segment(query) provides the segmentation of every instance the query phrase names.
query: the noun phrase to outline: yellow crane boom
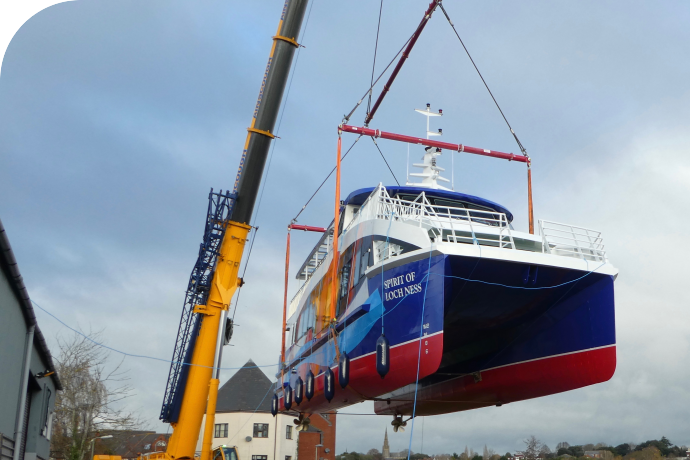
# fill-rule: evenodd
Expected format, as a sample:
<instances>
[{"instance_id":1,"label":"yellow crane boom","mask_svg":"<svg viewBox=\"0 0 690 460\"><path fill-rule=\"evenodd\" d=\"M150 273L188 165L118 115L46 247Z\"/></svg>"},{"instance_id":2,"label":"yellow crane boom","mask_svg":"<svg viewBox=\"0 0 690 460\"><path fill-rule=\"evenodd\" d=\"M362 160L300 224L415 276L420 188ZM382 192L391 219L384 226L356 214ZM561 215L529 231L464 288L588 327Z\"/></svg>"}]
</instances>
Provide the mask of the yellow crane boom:
<instances>
[{"instance_id":1,"label":"yellow crane boom","mask_svg":"<svg viewBox=\"0 0 690 460\"><path fill-rule=\"evenodd\" d=\"M189 284L160 419L171 424L173 431L165 453L150 454L150 460L177 460L194 458L204 413L207 415L202 445L201 460L209 460L219 382L218 377L225 319L234 293L243 282L238 276L239 269L250 228L250 221L271 142L274 137L273 131L291 66L308 0L286 0L282 11L277 33L273 38L273 44L243 151L233 193L211 193L204 240Z\"/></svg>"}]
</instances>

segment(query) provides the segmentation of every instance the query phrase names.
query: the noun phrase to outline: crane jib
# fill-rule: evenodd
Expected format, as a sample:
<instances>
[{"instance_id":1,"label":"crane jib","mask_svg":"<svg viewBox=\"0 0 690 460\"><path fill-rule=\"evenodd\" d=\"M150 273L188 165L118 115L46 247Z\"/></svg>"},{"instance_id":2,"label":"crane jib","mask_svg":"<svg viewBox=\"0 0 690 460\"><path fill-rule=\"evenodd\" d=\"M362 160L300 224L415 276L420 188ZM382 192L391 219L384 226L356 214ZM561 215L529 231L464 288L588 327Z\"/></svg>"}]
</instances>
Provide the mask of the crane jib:
<instances>
[{"instance_id":1,"label":"crane jib","mask_svg":"<svg viewBox=\"0 0 690 460\"><path fill-rule=\"evenodd\" d=\"M213 363L219 313L227 310L233 293L241 283L237 271L243 253L255 202L257 197L276 122L294 55L308 0L286 0L277 33L273 38L273 44L239 166L233 192L210 193L204 238L189 281L160 417L165 422L174 424L173 433L165 453L156 454L156 459L185 458L194 456L204 410L204 400L212 400L209 388L210 369L220 365Z\"/></svg>"}]
</instances>

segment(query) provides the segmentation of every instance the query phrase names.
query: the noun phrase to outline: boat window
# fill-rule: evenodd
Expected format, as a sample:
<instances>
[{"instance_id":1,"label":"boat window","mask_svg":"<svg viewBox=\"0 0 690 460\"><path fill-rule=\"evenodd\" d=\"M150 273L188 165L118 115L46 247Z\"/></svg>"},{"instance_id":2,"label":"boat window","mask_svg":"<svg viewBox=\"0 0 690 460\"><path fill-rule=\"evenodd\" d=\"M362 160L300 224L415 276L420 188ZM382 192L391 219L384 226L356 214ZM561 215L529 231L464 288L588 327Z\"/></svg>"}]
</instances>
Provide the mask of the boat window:
<instances>
[{"instance_id":1,"label":"boat window","mask_svg":"<svg viewBox=\"0 0 690 460\"><path fill-rule=\"evenodd\" d=\"M361 255L362 241L360 240L355 243L354 260L355 265L354 269L353 280L353 286L356 286L358 284L360 277L360 272L362 264L361 263Z\"/></svg>"},{"instance_id":2,"label":"boat window","mask_svg":"<svg viewBox=\"0 0 690 460\"><path fill-rule=\"evenodd\" d=\"M360 269L360 278L363 277L367 269L373 265L372 251L371 250L372 246L371 237L367 237L362 239L360 261L361 266Z\"/></svg>"},{"instance_id":3,"label":"boat window","mask_svg":"<svg viewBox=\"0 0 690 460\"><path fill-rule=\"evenodd\" d=\"M299 316L298 322L296 328L296 339L302 338L309 330L313 328L314 324L315 316L315 308L314 304L310 298L302 311Z\"/></svg>"},{"instance_id":4,"label":"boat window","mask_svg":"<svg viewBox=\"0 0 690 460\"><path fill-rule=\"evenodd\" d=\"M406 201L412 202L416 200L419 196L420 195L412 195L402 194L398 194L396 197L401 200Z\"/></svg>"},{"instance_id":5,"label":"boat window","mask_svg":"<svg viewBox=\"0 0 690 460\"><path fill-rule=\"evenodd\" d=\"M347 305L349 288L349 284L352 265L351 251L348 251L348 254L345 255L349 257L347 262L344 264L340 274L340 285L336 315L336 317L339 317L341 313L346 309Z\"/></svg>"},{"instance_id":6,"label":"boat window","mask_svg":"<svg viewBox=\"0 0 690 460\"><path fill-rule=\"evenodd\" d=\"M338 235L340 236L342 234L344 225L345 213L346 210L345 207L341 206L340 213L339 224L338 231Z\"/></svg>"}]
</instances>

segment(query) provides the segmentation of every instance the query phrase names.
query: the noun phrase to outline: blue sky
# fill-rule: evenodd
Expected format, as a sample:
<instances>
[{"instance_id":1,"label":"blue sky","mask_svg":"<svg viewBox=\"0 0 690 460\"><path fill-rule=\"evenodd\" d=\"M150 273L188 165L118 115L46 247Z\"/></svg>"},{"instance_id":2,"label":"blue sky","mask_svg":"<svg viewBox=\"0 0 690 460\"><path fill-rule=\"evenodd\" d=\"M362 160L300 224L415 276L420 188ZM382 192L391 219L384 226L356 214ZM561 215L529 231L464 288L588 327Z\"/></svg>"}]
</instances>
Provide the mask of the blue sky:
<instances>
[{"instance_id":1,"label":"blue sky","mask_svg":"<svg viewBox=\"0 0 690 460\"><path fill-rule=\"evenodd\" d=\"M202 233L208 190L231 187L283 2L80 0L53 6L32 17L16 34L3 58L0 81L0 212L33 300L72 325L104 331L108 346L167 359L171 354L185 288ZM664 435L677 444L690 444L687 429L690 298L685 287L689 252L685 243L690 185L690 58L690 6L687 2L597 1L560 2L498 0L491 2L446 2L446 7L475 60L533 161L535 217L603 230L609 258L620 270L617 289L618 370L610 382L560 395L483 410L425 418L424 451L436 453L488 446L500 452L515 451L531 433L548 443L639 442ZM224 355L224 367L240 367L249 357L261 364L275 364L279 351L285 228L335 163L336 126L366 90L370 78L378 8L377 1L329 2L314 0L290 92L255 223L259 229L238 308L236 336ZM437 13L432 19L371 126L394 132L423 136L424 119L412 111L428 102L446 114L435 126L443 129L446 141L517 153L518 148L443 16ZM516 227L526 229L526 190L524 165L461 155L455 157L456 189L501 203L516 215ZM154 429L166 430L157 420L168 368L165 364L127 358L135 394L130 403ZM425 0L384 0L378 67L389 60L411 33L429 2ZM364 138L343 163L343 192L393 180L374 146ZM388 417L340 417L337 451L380 448ZM333 184L331 180L300 218L300 223L323 226L331 220ZM379 142L398 179L405 177L406 146ZM301 234L293 238L293 261L305 256L315 239ZM39 314L40 325L50 339L67 331L46 315ZM389 436L392 450L407 448L408 432ZM418 451L423 437L418 423L411 448ZM372 412L370 403L346 411ZM351 122L361 124L365 113L360 109ZM441 165L450 169L450 158L441 158ZM422 155L412 147L412 159Z\"/></svg>"}]
</instances>

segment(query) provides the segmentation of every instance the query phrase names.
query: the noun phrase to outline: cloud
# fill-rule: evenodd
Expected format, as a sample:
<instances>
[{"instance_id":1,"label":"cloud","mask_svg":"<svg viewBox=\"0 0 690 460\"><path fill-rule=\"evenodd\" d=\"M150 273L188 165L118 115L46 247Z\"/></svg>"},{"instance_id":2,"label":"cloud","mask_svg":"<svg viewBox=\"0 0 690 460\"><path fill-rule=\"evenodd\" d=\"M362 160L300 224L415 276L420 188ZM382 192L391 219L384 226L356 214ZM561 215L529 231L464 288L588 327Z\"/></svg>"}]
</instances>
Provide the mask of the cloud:
<instances>
[{"instance_id":1,"label":"cloud","mask_svg":"<svg viewBox=\"0 0 690 460\"><path fill-rule=\"evenodd\" d=\"M261 2L119 1L69 2L41 12L23 26L5 53L0 91L0 211L33 300L71 324L103 330L109 347L165 358L171 355L185 288L200 242L209 188L231 188L282 1ZM602 229L609 259L621 270L616 284L619 369L610 382L560 395L494 408L418 419L411 448L431 452L460 452L466 445L479 451L485 443L499 452L519 450L530 433L549 443L628 442L668 436L676 444L690 444L683 429L688 403L688 295L684 289L689 175L688 102L687 11L676 4L652 8L637 2L622 12L616 3L586 2L566 6L504 1L494 4L450 4L446 6L509 120L533 158L536 217ZM240 367L249 357L261 364L277 363L282 302L285 228L334 165L335 127L369 86L377 17L367 15L371 2L328 3L316 1L313 8L275 148L255 224L259 228L237 311L234 343L224 351L224 367ZM425 122L411 110L428 102L445 113L440 125L448 141L513 152L514 141L441 15L434 16L371 126L421 136ZM497 201L513 211L518 228L526 228L526 173L520 164L456 155L455 174L457 189ZM137 395L129 402L158 430L168 429L156 422L168 371L167 364L126 358ZM384 9L377 69L382 69L418 23L422 4L411 0ZM360 142L343 163L343 193L392 179L371 142ZM337 451L380 448L389 417L342 415L339 419ZM332 218L332 179L300 217L300 223L325 226ZM407 146L379 142L397 177L404 177ZM293 236L293 268L315 242L308 235ZM389 434L393 451L407 448L411 428L403 434ZM48 317L38 317L47 336L66 332ZM372 413L372 403L363 403L342 412ZM648 27L649 16L663 21L664 27ZM362 123L363 106L351 121ZM422 155L412 146L411 159Z\"/></svg>"}]
</instances>

